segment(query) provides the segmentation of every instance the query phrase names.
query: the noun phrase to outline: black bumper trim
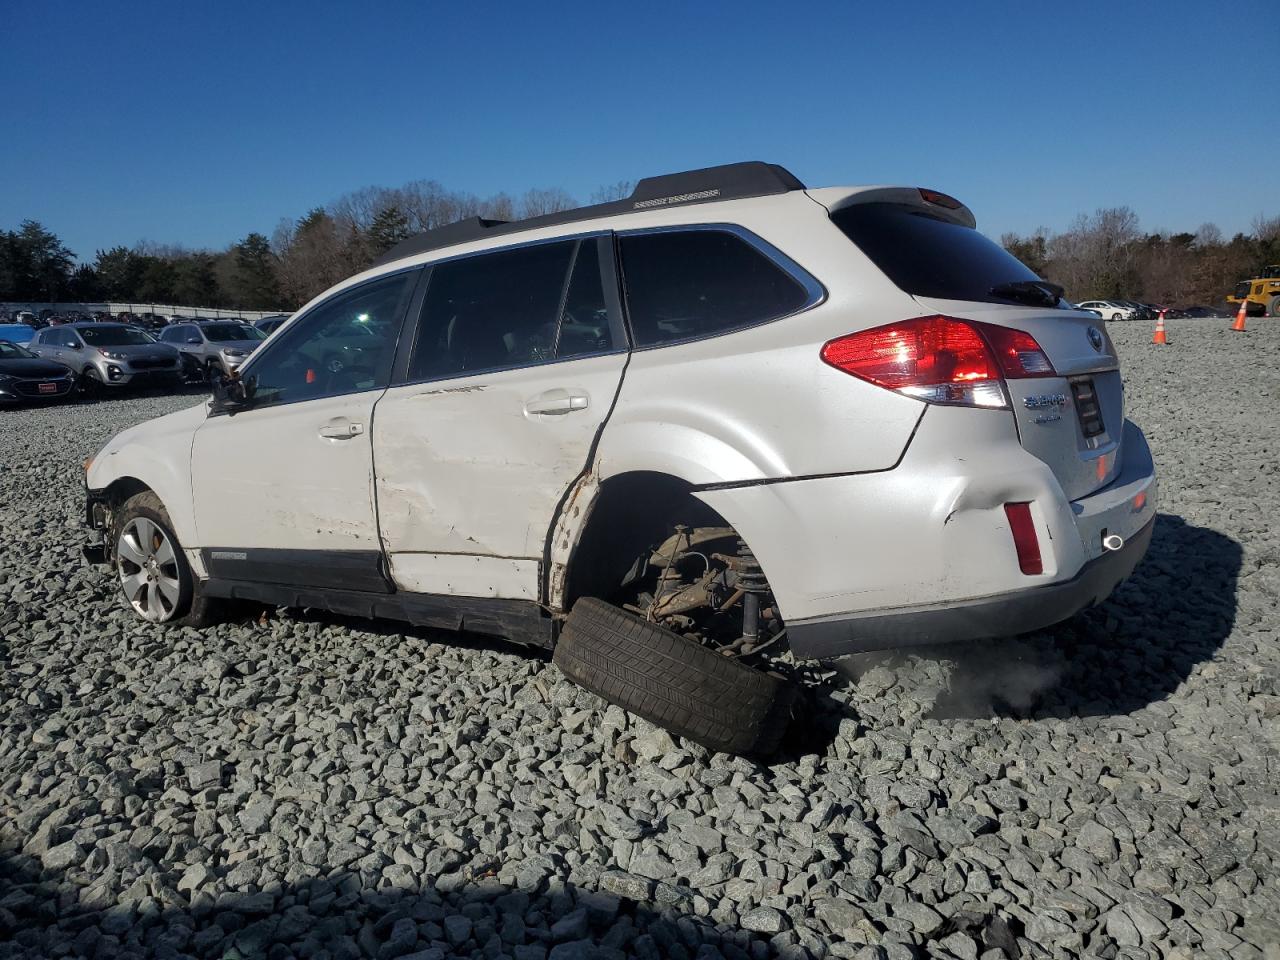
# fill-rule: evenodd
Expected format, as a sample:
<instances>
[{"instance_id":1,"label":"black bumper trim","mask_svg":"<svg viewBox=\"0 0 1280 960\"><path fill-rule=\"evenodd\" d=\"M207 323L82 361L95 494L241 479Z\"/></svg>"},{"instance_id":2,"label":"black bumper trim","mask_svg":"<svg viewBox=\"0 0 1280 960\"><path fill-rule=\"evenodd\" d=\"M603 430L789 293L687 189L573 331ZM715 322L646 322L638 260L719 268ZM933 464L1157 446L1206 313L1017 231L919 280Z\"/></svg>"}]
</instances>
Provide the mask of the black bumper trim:
<instances>
[{"instance_id":1,"label":"black bumper trim","mask_svg":"<svg viewBox=\"0 0 1280 960\"><path fill-rule=\"evenodd\" d=\"M1055 625L1106 599L1120 582L1130 575L1146 553L1154 530L1154 519L1132 536L1121 550L1103 555L1088 563L1070 580L992 597L954 603L841 615L787 623L787 637L793 653L801 659L827 659L863 652L1020 634Z\"/></svg>"}]
</instances>

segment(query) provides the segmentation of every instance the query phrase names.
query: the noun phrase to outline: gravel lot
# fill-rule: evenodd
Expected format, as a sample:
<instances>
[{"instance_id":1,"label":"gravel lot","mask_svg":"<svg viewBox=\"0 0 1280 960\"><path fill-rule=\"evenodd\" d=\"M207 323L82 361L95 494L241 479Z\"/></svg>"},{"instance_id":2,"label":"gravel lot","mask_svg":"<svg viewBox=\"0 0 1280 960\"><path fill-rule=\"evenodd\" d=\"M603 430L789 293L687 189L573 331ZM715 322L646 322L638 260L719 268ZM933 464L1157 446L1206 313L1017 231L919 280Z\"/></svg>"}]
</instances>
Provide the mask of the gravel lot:
<instances>
[{"instance_id":1,"label":"gravel lot","mask_svg":"<svg viewBox=\"0 0 1280 960\"><path fill-rule=\"evenodd\" d=\"M289 613L204 632L155 630L126 615L109 580L80 561L81 461L119 428L192 403L192 396L114 399L90 406L0 413L0 957L117 956L519 958L1010 957L1280 957L1280 484L1280 321L1253 321L1243 337L1219 321L1170 321L1170 348L1150 347L1148 324L1112 325L1127 364L1129 413L1148 431L1161 472L1161 513L1148 559L1110 601L1052 635L846 664L807 708L786 756L770 766L706 754L568 684L550 663L510 647L379 624Z\"/></svg>"}]
</instances>

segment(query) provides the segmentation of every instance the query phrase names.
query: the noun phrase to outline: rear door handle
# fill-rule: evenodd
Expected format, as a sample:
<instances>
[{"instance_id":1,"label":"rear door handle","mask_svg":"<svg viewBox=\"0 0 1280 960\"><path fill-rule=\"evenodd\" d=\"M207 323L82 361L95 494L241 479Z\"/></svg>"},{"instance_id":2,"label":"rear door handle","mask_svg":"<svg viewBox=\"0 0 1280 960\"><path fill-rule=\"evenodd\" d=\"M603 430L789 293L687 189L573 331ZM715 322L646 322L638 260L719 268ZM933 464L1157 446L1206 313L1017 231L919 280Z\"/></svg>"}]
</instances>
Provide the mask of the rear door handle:
<instances>
[{"instance_id":1,"label":"rear door handle","mask_svg":"<svg viewBox=\"0 0 1280 960\"><path fill-rule=\"evenodd\" d=\"M566 414L589 408L589 397L585 391L578 389L554 388L527 400L524 405L524 409L527 414L549 416Z\"/></svg>"},{"instance_id":2,"label":"rear door handle","mask_svg":"<svg viewBox=\"0 0 1280 960\"><path fill-rule=\"evenodd\" d=\"M318 433L321 438L332 440L347 440L360 435L365 431L362 423L352 421L341 417L328 421L319 428Z\"/></svg>"}]
</instances>

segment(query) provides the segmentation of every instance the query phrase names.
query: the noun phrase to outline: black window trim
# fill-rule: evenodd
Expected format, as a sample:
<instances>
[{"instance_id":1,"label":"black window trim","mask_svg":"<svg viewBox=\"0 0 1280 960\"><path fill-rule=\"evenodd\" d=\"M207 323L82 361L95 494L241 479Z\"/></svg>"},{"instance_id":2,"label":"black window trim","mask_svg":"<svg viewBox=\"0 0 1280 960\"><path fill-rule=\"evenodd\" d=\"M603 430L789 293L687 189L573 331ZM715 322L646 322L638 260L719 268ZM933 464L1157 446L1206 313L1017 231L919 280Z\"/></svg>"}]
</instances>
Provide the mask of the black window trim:
<instances>
[{"instance_id":1,"label":"black window trim","mask_svg":"<svg viewBox=\"0 0 1280 960\"><path fill-rule=\"evenodd\" d=\"M628 354L631 348L629 330L623 318L623 311L612 230L594 230L497 246L441 258L426 264L423 278L409 308L409 318L403 330L389 388L394 388L499 374L536 367ZM452 262L554 243L595 240L602 285L612 336L616 346L612 349L595 353L530 361L522 363L420 378L409 378L409 371L421 325L421 310L429 288L434 267ZM562 305L572 278L571 269L561 294Z\"/></svg>"},{"instance_id":2,"label":"black window trim","mask_svg":"<svg viewBox=\"0 0 1280 960\"><path fill-rule=\"evenodd\" d=\"M623 292L622 300L626 307L628 339L634 352L647 352L724 336L791 318L821 305L828 298L828 291L822 283L797 262L768 241L742 225L726 222L710 222L659 226L619 231L614 232L619 278ZM619 240L631 236L674 232L724 232L734 235L755 249L802 287L807 297L801 306L791 312L778 316L729 327L713 332L642 346L636 344L630 321L629 304L625 289L626 281Z\"/></svg>"},{"instance_id":3,"label":"black window trim","mask_svg":"<svg viewBox=\"0 0 1280 960\"><path fill-rule=\"evenodd\" d=\"M320 300L298 318L301 323L320 309L339 299L370 285L398 275L418 274L417 278L406 284L397 305L398 325L395 341L392 345L393 359L392 375L404 335L407 319L410 315L409 308L416 300L427 272L422 265L416 264L388 271L343 288ZM246 409L233 411L221 410L210 410L208 417L231 415L241 416L259 410L269 410L292 405L340 397L351 397L371 393L382 393L395 383L390 379L385 385L320 397L304 397L251 406ZM252 374L251 364L269 351L259 349L254 351L238 372L242 374ZM280 349L278 342L273 348Z\"/></svg>"}]
</instances>

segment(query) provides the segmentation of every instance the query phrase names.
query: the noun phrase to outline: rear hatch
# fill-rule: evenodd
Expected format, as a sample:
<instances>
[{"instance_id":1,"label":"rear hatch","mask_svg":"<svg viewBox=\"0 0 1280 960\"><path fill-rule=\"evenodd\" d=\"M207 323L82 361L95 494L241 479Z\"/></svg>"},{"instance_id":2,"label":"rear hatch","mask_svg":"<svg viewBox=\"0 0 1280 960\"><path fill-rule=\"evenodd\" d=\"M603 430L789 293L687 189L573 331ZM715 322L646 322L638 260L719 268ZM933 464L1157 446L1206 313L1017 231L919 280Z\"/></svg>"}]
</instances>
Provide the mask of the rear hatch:
<instances>
[{"instance_id":1,"label":"rear hatch","mask_svg":"<svg viewBox=\"0 0 1280 960\"><path fill-rule=\"evenodd\" d=\"M953 198L931 191L895 188L865 191L829 205L833 221L892 281L918 302L922 316L937 314L1025 331L1035 338L1053 366L1053 375L1006 380L1021 445L1051 468L1069 500L1076 500L1108 484L1118 473L1124 417L1122 382L1115 350L1103 324L1092 314L1067 308L1054 289L1004 249L976 231L971 212Z\"/></svg>"}]
</instances>

